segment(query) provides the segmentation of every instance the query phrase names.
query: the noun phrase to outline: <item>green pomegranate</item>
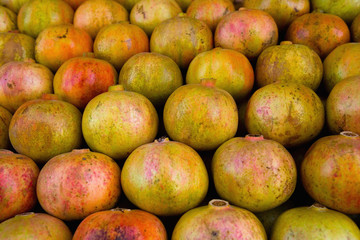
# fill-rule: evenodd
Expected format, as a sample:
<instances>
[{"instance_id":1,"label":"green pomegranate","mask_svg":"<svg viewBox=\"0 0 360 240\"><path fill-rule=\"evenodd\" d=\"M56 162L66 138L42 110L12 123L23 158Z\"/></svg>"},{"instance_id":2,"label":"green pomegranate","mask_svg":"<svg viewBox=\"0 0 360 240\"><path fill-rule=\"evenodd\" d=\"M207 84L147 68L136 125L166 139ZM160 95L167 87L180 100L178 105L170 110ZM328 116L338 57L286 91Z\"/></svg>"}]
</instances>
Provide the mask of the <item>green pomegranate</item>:
<instances>
[{"instance_id":1,"label":"green pomegranate","mask_svg":"<svg viewBox=\"0 0 360 240\"><path fill-rule=\"evenodd\" d=\"M167 133L173 140L182 142L197 150L214 150L224 142L233 137L236 133L238 125L238 111L236 103L230 94L224 90L216 87L214 79L203 79L200 84L188 84L180 87L173 92L167 100L165 104L163 113L164 125Z\"/></svg>"},{"instance_id":2,"label":"green pomegranate","mask_svg":"<svg viewBox=\"0 0 360 240\"><path fill-rule=\"evenodd\" d=\"M311 0L311 5L312 9L336 15L342 18L346 23L351 24L351 23L356 16L360 11L360 1L358 0L338 0L334 1L330 0Z\"/></svg>"},{"instance_id":3,"label":"green pomegranate","mask_svg":"<svg viewBox=\"0 0 360 240\"><path fill-rule=\"evenodd\" d=\"M109 86L109 91L96 96L86 105L83 115L82 124L83 135L88 146L94 151L103 153L117 160L126 158L133 150L143 144L148 143L154 140L158 130L158 115L152 103L145 97L137 92L125 91L122 85Z\"/></svg>"}]
</instances>

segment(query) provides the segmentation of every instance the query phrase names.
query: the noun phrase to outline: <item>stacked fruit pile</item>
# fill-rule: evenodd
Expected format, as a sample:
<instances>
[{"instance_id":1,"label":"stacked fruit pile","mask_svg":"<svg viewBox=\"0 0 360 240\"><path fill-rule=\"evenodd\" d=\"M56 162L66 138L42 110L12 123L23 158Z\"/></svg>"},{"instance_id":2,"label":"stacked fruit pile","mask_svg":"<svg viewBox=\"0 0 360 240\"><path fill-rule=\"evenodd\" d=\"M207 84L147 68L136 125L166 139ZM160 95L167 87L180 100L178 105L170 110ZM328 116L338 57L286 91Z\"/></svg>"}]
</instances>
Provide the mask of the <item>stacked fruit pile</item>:
<instances>
[{"instance_id":1,"label":"stacked fruit pile","mask_svg":"<svg viewBox=\"0 0 360 240\"><path fill-rule=\"evenodd\" d=\"M360 0L234 0L0 0L0 153L0 239L275 239L360 239Z\"/></svg>"}]
</instances>

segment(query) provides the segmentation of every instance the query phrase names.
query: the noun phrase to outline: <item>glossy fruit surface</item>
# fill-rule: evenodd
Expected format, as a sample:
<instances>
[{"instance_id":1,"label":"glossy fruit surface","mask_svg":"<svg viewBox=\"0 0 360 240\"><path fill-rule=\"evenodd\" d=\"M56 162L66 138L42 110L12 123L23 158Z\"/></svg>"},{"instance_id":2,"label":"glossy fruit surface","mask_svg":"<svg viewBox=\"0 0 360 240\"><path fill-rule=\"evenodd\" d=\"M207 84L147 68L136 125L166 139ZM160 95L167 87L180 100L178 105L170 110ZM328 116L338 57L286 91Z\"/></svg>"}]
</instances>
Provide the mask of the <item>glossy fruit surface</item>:
<instances>
[{"instance_id":1,"label":"glossy fruit surface","mask_svg":"<svg viewBox=\"0 0 360 240\"><path fill-rule=\"evenodd\" d=\"M29 211L34 207L37 202L36 189L36 183L39 173L39 169L33 160L23 155L14 153L7 150L0 150L0 213L1 211L0 222L1 222L18 214ZM0 229L0 237L2 235Z\"/></svg>"},{"instance_id":2,"label":"glossy fruit surface","mask_svg":"<svg viewBox=\"0 0 360 240\"><path fill-rule=\"evenodd\" d=\"M37 194L40 205L46 212L63 220L79 220L97 211L106 210L113 208L117 202L120 195L120 168L112 158L100 153L92 152L88 149L76 149L70 152L58 155L49 160L43 167L40 172L37 183Z\"/></svg>"},{"instance_id":3,"label":"glossy fruit surface","mask_svg":"<svg viewBox=\"0 0 360 240\"><path fill-rule=\"evenodd\" d=\"M184 144L166 139L159 139L161 140L143 145L134 150L126 160L122 169L121 183L125 194L130 201L143 210L162 216L179 215L200 204L207 192L209 183L207 171L201 158L196 151Z\"/></svg>"}]
</instances>

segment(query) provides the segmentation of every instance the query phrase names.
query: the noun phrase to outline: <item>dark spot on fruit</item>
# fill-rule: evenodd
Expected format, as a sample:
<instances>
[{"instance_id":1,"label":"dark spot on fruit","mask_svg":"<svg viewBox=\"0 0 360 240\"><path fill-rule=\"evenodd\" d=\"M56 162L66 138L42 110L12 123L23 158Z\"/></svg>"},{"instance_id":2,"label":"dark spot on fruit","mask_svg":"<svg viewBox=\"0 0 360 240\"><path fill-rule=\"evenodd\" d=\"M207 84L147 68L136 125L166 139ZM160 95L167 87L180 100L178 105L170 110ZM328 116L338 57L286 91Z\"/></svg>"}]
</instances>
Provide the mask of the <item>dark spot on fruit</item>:
<instances>
[{"instance_id":1,"label":"dark spot on fruit","mask_svg":"<svg viewBox=\"0 0 360 240\"><path fill-rule=\"evenodd\" d=\"M107 232L105 230L101 229L93 229L93 231L92 229L88 235L87 233L87 239L90 240L107 239Z\"/></svg>"},{"instance_id":2,"label":"dark spot on fruit","mask_svg":"<svg viewBox=\"0 0 360 240\"><path fill-rule=\"evenodd\" d=\"M86 160L85 156L84 158L83 156L82 160Z\"/></svg>"},{"instance_id":3,"label":"dark spot on fruit","mask_svg":"<svg viewBox=\"0 0 360 240\"><path fill-rule=\"evenodd\" d=\"M63 35L57 36L57 38L62 39L62 38L66 38L68 33L68 28L66 28L66 31Z\"/></svg>"},{"instance_id":4,"label":"dark spot on fruit","mask_svg":"<svg viewBox=\"0 0 360 240\"><path fill-rule=\"evenodd\" d=\"M295 6L294 10L295 12L299 12L299 8L298 10Z\"/></svg>"},{"instance_id":5,"label":"dark spot on fruit","mask_svg":"<svg viewBox=\"0 0 360 240\"><path fill-rule=\"evenodd\" d=\"M218 235L218 231L212 231L211 234L213 236L217 236Z\"/></svg>"}]
</instances>

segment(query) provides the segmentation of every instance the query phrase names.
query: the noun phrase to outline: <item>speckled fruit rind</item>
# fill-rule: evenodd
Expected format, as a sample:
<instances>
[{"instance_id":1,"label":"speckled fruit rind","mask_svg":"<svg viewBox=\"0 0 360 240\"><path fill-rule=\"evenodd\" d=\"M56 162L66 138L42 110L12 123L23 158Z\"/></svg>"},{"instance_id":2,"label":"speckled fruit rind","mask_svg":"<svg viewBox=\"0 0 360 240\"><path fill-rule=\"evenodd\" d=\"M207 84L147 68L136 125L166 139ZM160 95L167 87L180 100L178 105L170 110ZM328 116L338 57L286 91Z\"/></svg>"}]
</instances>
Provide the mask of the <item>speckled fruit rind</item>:
<instances>
[{"instance_id":1,"label":"speckled fruit rind","mask_svg":"<svg viewBox=\"0 0 360 240\"><path fill-rule=\"evenodd\" d=\"M296 44L302 44L308 46L314 50L323 59L334 49L339 46L350 41L350 31L346 23L339 17L335 15L325 13L317 12L311 12L303 15L295 19L289 26L286 32L285 39L290 41Z\"/></svg>"},{"instance_id":2,"label":"speckled fruit rind","mask_svg":"<svg viewBox=\"0 0 360 240\"><path fill-rule=\"evenodd\" d=\"M235 100L239 101L247 97L253 88L254 82L254 70L248 59L240 52L230 49L225 49L218 47L211 50L198 54L191 62L188 68L186 76L186 84L200 83L202 78L212 78L216 79L215 85L218 87L223 89L230 93Z\"/></svg>"},{"instance_id":3,"label":"speckled fruit rind","mask_svg":"<svg viewBox=\"0 0 360 240\"><path fill-rule=\"evenodd\" d=\"M153 103L155 107L162 107L171 93L183 84L183 79L181 71L177 65L170 57L157 53L142 52L144 53L139 53L130 58L123 66L119 74L119 84L123 85L125 90L137 92L145 96Z\"/></svg>"},{"instance_id":4,"label":"speckled fruit rind","mask_svg":"<svg viewBox=\"0 0 360 240\"><path fill-rule=\"evenodd\" d=\"M8 149L10 146L9 131L9 127L12 116L12 115L8 110L1 106L0 107L0 149Z\"/></svg>"},{"instance_id":5,"label":"speckled fruit rind","mask_svg":"<svg viewBox=\"0 0 360 240\"><path fill-rule=\"evenodd\" d=\"M255 74L256 72L256 84L260 87L279 81L280 82L292 82L302 84L316 91L320 84L323 76L323 66L322 61L318 54L309 47L301 44L293 44L289 41L283 41L279 45L266 48L259 56L256 63Z\"/></svg>"},{"instance_id":6,"label":"speckled fruit rind","mask_svg":"<svg viewBox=\"0 0 360 240\"><path fill-rule=\"evenodd\" d=\"M182 214L192 208L198 206L207 194L209 182L208 175L204 162L197 152L190 147L180 142L170 141L167 139L160 139L162 140L143 145L134 150L126 160L122 169L121 183L124 193L131 202L140 208L153 214L165 216Z\"/></svg>"},{"instance_id":7,"label":"speckled fruit rind","mask_svg":"<svg viewBox=\"0 0 360 240\"><path fill-rule=\"evenodd\" d=\"M0 235L2 239L6 239L19 240L26 239L49 240L72 240L72 234L70 230L66 224L62 221L57 218L47 214L41 213L24 213L16 216L1 223L0 226Z\"/></svg>"},{"instance_id":8,"label":"speckled fruit rind","mask_svg":"<svg viewBox=\"0 0 360 240\"><path fill-rule=\"evenodd\" d=\"M338 0L334 1L330 0L311 0L311 6L314 10L332 14L336 15L342 18L347 24L351 24L351 23L355 17L360 11L360 1L356 0Z\"/></svg>"},{"instance_id":9,"label":"speckled fruit rind","mask_svg":"<svg viewBox=\"0 0 360 240\"><path fill-rule=\"evenodd\" d=\"M52 99L45 99L51 95L45 95L44 98L28 101L21 105L14 114L10 123L9 132L10 141L15 150L19 153L28 156L38 164L42 164L46 162L51 158L62 153L71 151L72 149L80 147L82 142L81 121L81 112L73 105L64 101Z\"/></svg>"},{"instance_id":10,"label":"speckled fruit rind","mask_svg":"<svg viewBox=\"0 0 360 240\"><path fill-rule=\"evenodd\" d=\"M17 61L9 62L0 67L0 105L6 108L13 114L18 108L20 106L27 101L37 99L41 97L44 94L53 92L53 79L54 75L46 66L36 63L31 59L26 59L23 61Z\"/></svg>"},{"instance_id":11,"label":"speckled fruit rind","mask_svg":"<svg viewBox=\"0 0 360 240\"><path fill-rule=\"evenodd\" d=\"M335 85L342 80L346 78L351 76L360 75L360 43L346 43L334 49L325 59L323 63L324 68L324 72L323 81L325 89L330 92Z\"/></svg>"},{"instance_id":12,"label":"speckled fruit rind","mask_svg":"<svg viewBox=\"0 0 360 240\"><path fill-rule=\"evenodd\" d=\"M314 91L307 87L301 84L291 83L272 83L259 89L250 97L245 115L245 124L246 128L250 134L262 134L264 138L274 140L287 147L297 146L307 142L315 138L323 128L325 120L325 116L324 107L320 99Z\"/></svg>"},{"instance_id":13,"label":"speckled fruit rind","mask_svg":"<svg viewBox=\"0 0 360 240\"><path fill-rule=\"evenodd\" d=\"M13 61L22 61L25 59L30 58L34 59L35 55L34 54L35 40L31 37L27 35L15 32L7 32L5 33L0 33L0 66L8 62Z\"/></svg>"},{"instance_id":14,"label":"speckled fruit rind","mask_svg":"<svg viewBox=\"0 0 360 240\"><path fill-rule=\"evenodd\" d=\"M54 89L54 93L61 97L62 99L71 103L81 110L83 110L89 101L96 96L104 92L107 92L109 87L117 83L118 75L114 67L109 63L103 60L85 56L83 57L75 57L68 60L60 66L55 75L53 81Z\"/></svg>"},{"instance_id":15,"label":"speckled fruit rind","mask_svg":"<svg viewBox=\"0 0 360 240\"><path fill-rule=\"evenodd\" d=\"M347 78L337 83L332 90L329 95L326 101L326 116L327 124L331 132L338 134L343 131L351 131L360 134L360 94L359 96L360 88L360 75Z\"/></svg>"},{"instance_id":16,"label":"speckled fruit rind","mask_svg":"<svg viewBox=\"0 0 360 240\"><path fill-rule=\"evenodd\" d=\"M310 1L308 0L250 0L243 0L243 7L247 8L256 9L262 10L269 13L274 19L280 31L282 31L287 28L290 23L295 19L300 16L304 14L309 13L310 9Z\"/></svg>"},{"instance_id":17,"label":"speckled fruit rind","mask_svg":"<svg viewBox=\"0 0 360 240\"><path fill-rule=\"evenodd\" d=\"M344 213L355 214L360 214L360 138L357 134L350 132L343 132L339 135L332 135L321 138L314 143L307 152L301 165L301 176L304 188L314 200L326 206Z\"/></svg>"},{"instance_id":18,"label":"speckled fruit rind","mask_svg":"<svg viewBox=\"0 0 360 240\"><path fill-rule=\"evenodd\" d=\"M170 57L176 62L181 69L187 69L190 63L196 55L202 52L207 51L213 48L213 35L209 27L203 22L194 18L192 18L180 13L178 16L164 21L155 27L150 39L150 48L151 52L157 52Z\"/></svg>"},{"instance_id":19,"label":"speckled fruit rind","mask_svg":"<svg viewBox=\"0 0 360 240\"><path fill-rule=\"evenodd\" d=\"M23 5L20 9L17 18L17 22L19 30L23 33L35 38L38 36L41 31L50 26L60 25L65 24L72 24L73 21L74 11L69 4L64 1L60 0L31 0Z\"/></svg>"},{"instance_id":20,"label":"speckled fruit rind","mask_svg":"<svg viewBox=\"0 0 360 240\"><path fill-rule=\"evenodd\" d=\"M18 214L29 211L34 207L37 202L36 189L36 183L39 173L39 169L33 160L23 155L14 153L6 150L0 150L0 213L1 211L0 222L1 222ZM1 230L0 231L0 236L3 236Z\"/></svg>"},{"instance_id":21,"label":"speckled fruit rind","mask_svg":"<svg viewBox=\"0 0 360 240\"><path fill-rule=\"evenodd\" d=\"M144 31L139 27L133 24L126 22L119 22L119 23L107 25L100 29L94 41L94 51L95 57L108 61L110 63L119 71L123 65L129 58L138 53L143 52L149 52L149 41L148 37Z\"/></svg>"},{"instance_id":22,"label":"speckled fruit rind","mask_svg":"<svg viewBox=\"0 0 360 240\"><path fill-rule=\"evenodd\" d=\"M113 208L117 202L121 193L120 184L120 168L112 158L100 153L92 152L88 149L76 149L71 152L58 155L48 161L43 167L40 172L37 183L37 194L40 205L46 212L63 220L77 220L82 219L95 212Z\"/></svg>"},{"instance_id":23,"label":"speckled fruit rind","mask_svg":"<svg viewBox=\"0 0 360 240\"><path fill-rule=\"evenodd\" d=\"M240 9L225 16L219 22L215 31L214 37L215 47L219 47L237 50L245 55L248 59L254 59L266 48L277 44L278 38L278 29L276 23L271 15L266 12L261 10L241 8Z\"/></svg>"},{"instance_id":24,"label":"speckled fruit rind","mask_svg":"<svg viewBox=\"0 0 360 240\"><path fill-rule=\"evenodd\" d=\"M132 239L161 240L166 240L167 236L166 229L160 220L153 214L137 209L136 210L116 208L111 210L94 213L85 218L79 225L74 234L73 240L88 239Z\"/></svg>"},{"instance_id":25,"label":"speckled fruit rind","mask_svg":"<svg viewBox=\"0 0 360 240\"><path fill-rule=\"evenodd\" d=\"M271 240L294 239L326 239L330 240L347 239L360 239L360 231L356 224L349 217L344 214L324 207L318 204L315 204L309 207L299 207L290 209L282 213L275 222L272 229Z\"/></svg>"},{"instance_id":26,"label":"speckled fruit rind","mask_svg":"<svg viewBox=\"0 0 360 240\"><path fill-rule=\"evenodd\" d=\"M236 135L238 124L238 111L236 103L229 93L222 89L215 87L214 79L205 79L199 84L188 84L180 87L173 92L165 103L163 114L164 125L167 133L173 140L185 143L196 150L214 150L224 142Z\"/></svg>"},{"instance_id":27,"label":"speckled fruit rind","mask_svg":"<svg viewBox=\"0 0 360 240\"><path fill-rule=\"evenodd\" d=\"M113 0L90 0L85 2L78 7L75 12L74 17L73 23L75 27L83 29L88 32L90 36L94 39L101 28L109 24L113 24L118 22L125 21L129 20L129 14L127 10L122 5L117 2Z\"/></svg>"},{"instance_id":28,"label":"speckled fruit rind","mask_svg":"<svg viewBox=\"0 0 360 240\"><path fill-rule=\"evenodd\" d=\"M5 7L1 6L0 7L0 32L6 32L17 29L17 15L11 10Z\"/></svg>"},{"instance_id":29,"label":"speckled fruit rind","mask_svg":"<svg viewBox=\"0 0 360 240\"><path fill-rule=\"evenodd\" d=\"M199 207L192 209L181 216L174 229L172 236L172 240L199 239L225 239L232 240L239 239L266 240L267 238L264 228L261 223L253 213L245 209L230 205L225 200L215 199L210 201L208 205Z\"/></svg>"},{"instance_id":30,"label":"speckled fruit rind","mask_svg":"<svg viewBox=\"0 0 360 240\"><path fill-rule=\"evenodd\" d=\"M92 99L87 105L84 111L82 122L83 135L88 146L94 151L101 152L117 160L126 158L134 149L143 144L151 142L155 139L158 129L159 121L157 113L151 102L145 97L139 93L128 91L124 91L122 85L109 87L109 91L101 94Z\"/></svg>"},{"instance_id":31,"label":"speckled fruit rind","mask_svg":"<svg viewBox=\"0 0 360 240\"><path fill-rule=\"evenodd\" d=\"M276 141L265 139L260 135L247 135L243 137L232 138L221 145L216 151L212 160L212 173L216 190L220 197L239 207L245 208L253 212L262 212L276 207L288 200L294 191L296 185L297 175L295 163L290 153L280 144Z\"/></svg>"}]
</instances>

